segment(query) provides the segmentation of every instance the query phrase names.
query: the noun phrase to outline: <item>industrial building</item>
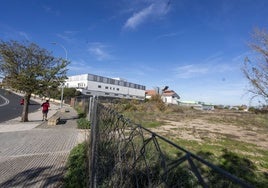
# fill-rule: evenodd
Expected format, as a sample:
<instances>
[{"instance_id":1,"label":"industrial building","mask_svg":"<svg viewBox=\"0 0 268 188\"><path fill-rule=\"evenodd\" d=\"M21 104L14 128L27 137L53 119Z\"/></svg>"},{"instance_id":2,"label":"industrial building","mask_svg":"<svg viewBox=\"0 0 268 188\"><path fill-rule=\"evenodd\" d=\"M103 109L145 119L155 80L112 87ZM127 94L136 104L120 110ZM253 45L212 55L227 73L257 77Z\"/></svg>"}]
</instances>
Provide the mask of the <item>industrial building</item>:
<instances>
[{"instance_id":1,"label":"industrial building","mask_svg":"<svg viewBox=\"0 0 268 188\"><path fill-rule=\"evenodd\" d=\"M136 99L143 100L145 99L145 86L129 82L127 82L127 80L119 78L110 78L96 75L92 74L80 74L82 75L69 76L65 83L65 87L70 88L75 88L80 91L85 95L98 96L112 97L117 98Z\"/></svg>"}]
</instances>

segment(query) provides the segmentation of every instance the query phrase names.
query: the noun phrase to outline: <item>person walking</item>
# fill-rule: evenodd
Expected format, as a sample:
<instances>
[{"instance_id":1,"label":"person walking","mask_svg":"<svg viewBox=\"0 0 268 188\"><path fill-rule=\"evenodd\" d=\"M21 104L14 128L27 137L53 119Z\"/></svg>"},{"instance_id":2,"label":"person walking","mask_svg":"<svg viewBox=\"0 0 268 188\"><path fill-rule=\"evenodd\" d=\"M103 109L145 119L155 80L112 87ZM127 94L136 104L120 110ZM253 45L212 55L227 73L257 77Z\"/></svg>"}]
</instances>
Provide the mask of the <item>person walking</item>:
<instances>
[{"instance_id":1,"label":"person walking","mask_svg":"<svg viewBox=\"0 0 268 188\"><path fill-rule=\"evenodd\" d=\"M24 98L22 98L20 102L20 105L24 105Z\"/></svg>"},{"instance_id":2,"label":"person walking","mask_svg":"<svg viewBox=\"0 0 268 188\"><path fill-rule=\"evenodd\" d=\"M47 122L47 115L49 110L50 104L49 105L49 100L46 100L46 102L42 103L41 107L42 105L42 109L43 117L42 121L46 120Z\"/></svg>"}]
</instances>

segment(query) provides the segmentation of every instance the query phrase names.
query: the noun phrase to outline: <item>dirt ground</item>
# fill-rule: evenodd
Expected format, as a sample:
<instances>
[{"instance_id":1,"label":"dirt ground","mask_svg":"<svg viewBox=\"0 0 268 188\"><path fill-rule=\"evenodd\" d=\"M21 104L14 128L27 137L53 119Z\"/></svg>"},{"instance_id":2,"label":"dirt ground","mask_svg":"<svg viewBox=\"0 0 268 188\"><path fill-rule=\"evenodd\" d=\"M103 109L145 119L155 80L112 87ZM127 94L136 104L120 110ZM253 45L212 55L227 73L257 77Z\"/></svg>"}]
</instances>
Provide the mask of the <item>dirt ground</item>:
<instances>
[{"instance_id":1,"label":"dirt ground","mask_svg":"<svg viewBox=\"0 0 268 188\"><path fill-rule=\"evenodd\" d=\"M256 126L254 122L249 122L244 118L250 118L246 115L235 113L226 113L215 111L210 112L203 112L196 116L192 116L188 114L174 118L174 115L171 119L169 116L160 119L165 122L159 129L159 127L151 129L153 131L161 135L174 135L178 138L188 140L194 140L200 142L204 142L205 137L211 140L217 140L223 138L229 138L247 143L253 144L265 150L268 150L268 126ZM249 123L238 124L234 122L241 119L244 119L244 121ZM227 118L230 121L226 121Z\"/></svg>"}]
</instances>

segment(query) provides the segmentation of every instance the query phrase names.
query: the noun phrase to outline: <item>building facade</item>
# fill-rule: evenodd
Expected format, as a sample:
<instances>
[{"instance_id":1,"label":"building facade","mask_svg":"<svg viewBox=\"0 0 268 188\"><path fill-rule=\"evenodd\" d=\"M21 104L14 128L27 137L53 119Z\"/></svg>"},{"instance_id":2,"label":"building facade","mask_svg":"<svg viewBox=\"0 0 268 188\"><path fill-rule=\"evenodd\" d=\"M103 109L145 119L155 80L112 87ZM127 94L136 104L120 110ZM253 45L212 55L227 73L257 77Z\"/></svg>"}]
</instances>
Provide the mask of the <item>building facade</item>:
<instances>
[{"instance_id":1,"label":"building facade","mask_svg":"<svg viewBox=\"0 0 268 188\"><path fill-rule=\"evenodd\" d=\"M214 110L214 105L212 104L208 104L203 102L197 101L179 101L179 105L182 106L192 107L193 108L197 110Z\"/></svg>"},{"instance_id":2,"label":"building facade","mask_svg":"<svg viewBox=\"0 0 268 188\"><path fill-rule=\"evenodd\" d=\"M65 87L70 88L75 88L80 91L84 94L86 95L97 96L112 97L117 98L136 99L143 100L145 99L145 86L129 82L123 79L119 78L111 78L90 74L83 74L81 75L69 76L65 83Z\"/></svg>"},{"instance_id":3,"label":"building facade","mask_svg":"<svg viewBox=\"0 0 268 188\"><path fill-rule=\"evenodd\" d=\"M158 94L160 95L163 102L167 104L174 104L178 105L178 104L180 97L176 92L172 90L168 90L162 91L162 93L157 92L159 91L153 90L146 90L145 95L146 93L146 98L149 99L153 96Z\"/></svg>"}]
</instances>

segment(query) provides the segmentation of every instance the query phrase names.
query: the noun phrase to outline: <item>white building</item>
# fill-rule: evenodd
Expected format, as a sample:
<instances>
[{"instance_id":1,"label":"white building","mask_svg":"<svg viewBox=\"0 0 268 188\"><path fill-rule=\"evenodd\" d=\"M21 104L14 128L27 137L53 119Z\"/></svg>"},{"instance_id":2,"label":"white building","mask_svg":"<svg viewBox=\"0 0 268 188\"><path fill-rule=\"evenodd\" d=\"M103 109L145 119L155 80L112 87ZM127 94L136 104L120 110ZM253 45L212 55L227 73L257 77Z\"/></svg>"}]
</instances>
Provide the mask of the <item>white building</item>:
<instances>
[{"instance_id":1,"label":"white building","mask_svg":"<svg viewBox=\"0 0 268 188\"><path fill-rule=\"evenodd\" d=\"M208 104L203 102L197 101L179 101L179 105L182 106L192 107L193 108L197 110L214 110L214 105L212 104Z\"/></svg>"},{"instance_id":2,"label":"white building","mask_svg":"<svg viewBox=\"0 0 268 188\"><path fill-rule=\"evenodd\" d=\"M172 90L168 90L162 91L161 95L159 92L160 91L152 90L146 90L146 98L149 99L153 96L158 94L160 95L163 102L167 104L174 104L178 105L178 104L180 97L176 92Z\"/></svg>"},{"instance_id":3,"label":"white building","mask_svg":"<svg viewBox=\"0 0 268 188\"><path fill-rule=\"evenodd\" d=\"M126 80L119 78L111 78L90 74L83 74L81 75L69 76L66 82L65 83L65 87L70 88L75 88L80 91L84 94L86 95L99 96L114 97L119 98L136 99L140 99L141 100L145 99L145 86L133 83L127 82Z\"/></svg>"}]
</instances>

